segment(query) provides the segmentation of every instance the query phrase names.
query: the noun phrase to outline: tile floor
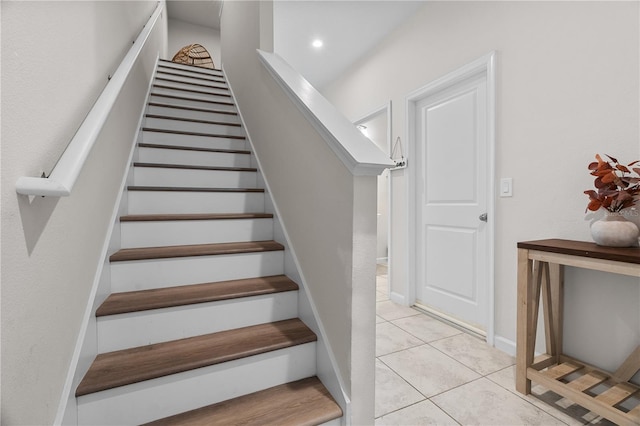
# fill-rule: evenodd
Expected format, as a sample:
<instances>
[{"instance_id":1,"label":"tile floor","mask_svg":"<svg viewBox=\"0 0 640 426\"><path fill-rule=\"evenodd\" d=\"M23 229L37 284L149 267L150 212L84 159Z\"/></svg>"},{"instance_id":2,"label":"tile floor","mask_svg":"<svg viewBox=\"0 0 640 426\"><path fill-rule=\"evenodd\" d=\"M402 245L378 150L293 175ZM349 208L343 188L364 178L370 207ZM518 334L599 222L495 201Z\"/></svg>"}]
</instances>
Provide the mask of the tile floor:
<instances>
[{"instance_id":1,"label":"tile floor","mask_svg":"<svg viewBox=\"0 0 640 426\"><path fill-rule=\"evenodd\" d=\"M426 425L580 425L586 424L613 425L606 420L535 384L531 395L525 396L515 391L515 358L489 346L483 341L417 310L398 305L389 300L386 267L379 265L377 283L376 394L375 426L390 425L401 426Z\"/></svg>"}]
</instances>

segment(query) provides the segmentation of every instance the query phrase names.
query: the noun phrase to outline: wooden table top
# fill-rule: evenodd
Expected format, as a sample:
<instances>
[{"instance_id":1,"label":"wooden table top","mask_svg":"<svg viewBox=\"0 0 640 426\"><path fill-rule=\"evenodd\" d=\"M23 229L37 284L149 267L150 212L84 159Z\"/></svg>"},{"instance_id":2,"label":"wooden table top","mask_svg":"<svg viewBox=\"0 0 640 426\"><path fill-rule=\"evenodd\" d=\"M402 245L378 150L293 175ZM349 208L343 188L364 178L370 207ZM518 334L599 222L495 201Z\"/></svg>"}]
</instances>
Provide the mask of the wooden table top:
<instances>
[{"instance_id":1,"label":"wooden table top","mask_svg":"<svg viewBox=\"0 0 640 426\"><path fill-rule=\"evenodd\" d=\"M533 250L563 254L582 257L609 260L629 263L640 264L640 247L619 248L615 247L606 247L600 246L592 242L578 241L559 239L546 239L533 241L518 242L517 247L523 249Z\"/></svg>"}]
</instances>

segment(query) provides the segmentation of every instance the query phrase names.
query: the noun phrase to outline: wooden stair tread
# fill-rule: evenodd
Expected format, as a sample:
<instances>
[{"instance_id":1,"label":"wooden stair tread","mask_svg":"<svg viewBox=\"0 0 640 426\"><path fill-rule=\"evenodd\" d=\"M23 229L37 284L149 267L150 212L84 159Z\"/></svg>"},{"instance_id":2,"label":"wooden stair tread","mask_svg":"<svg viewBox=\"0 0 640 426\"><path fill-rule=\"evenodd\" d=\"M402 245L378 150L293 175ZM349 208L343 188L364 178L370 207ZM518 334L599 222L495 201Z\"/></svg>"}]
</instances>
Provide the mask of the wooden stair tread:
<instances>
[{"instance_id":1,"label":"wooden stair tread","mask_svg":"<svg viewBox=\"0 0 640 426\"><path fill-rule=\"evenodd\" d=\"M190 89L178 87L168 86L160 84L153 84L152 87L155 88L173 90L191 93L195 93L199 94L215 96L226 97L231 98L231 94L222 94L214 93L207 91L200 90L194 89Z\"/></svg>"},{"instance_id":2,"label":"wooden stair tread","mask_svg":"<svg viewBox=\"0 0 640 426\"><path fill-rule=\"evenodd\" d=\"M194 220L224 220L247 219L273 218L273 214L265 213L231 213L233 214L223 213L216 214L210 213L205 213L201 214L150 214L130 215L120 216L120 222L149 221L171 221Z\"/></svg>"},{"instance_id":3,"label":"wooden stair tread","mask_svg":"<svg viewBox=\"0 0 640 426\"><path fill-rule=\"evenodd\" d=\"M284 250L283 245L274 241L271 240L267 241L201 244L170 246L134 248L121 249L109 257L111 262L154 259L182 257L223 255L238 254Z\"/></svg>"},{"instance_id":4,"label":"wooden stair tread","mask_svg":"<svg viewBox=\"0 0 640 426\"><path fill-rule=\"evenodd\" d=\"M246 150L217 149L213 148L191 147L172 145L161 144L139 143L138 147L149 148L165 149L182 150L208 152L230 154L250 154L250 151Z\"/></svg>"},{"instance_id":5,"label":"wooden stair tread","mask_svg":"<svg viewBox=\"0 0 640 426\"><path fill-rule=\"evenodd\" d=\"M192 79L196 79L210 82L214 83L227 84L227 83L223 76L217 75L187 75L178 71L182 71L186 73L190 72L187 70L181 70L171 69L179 72L174 72L168 71L170 68L165 67L157 70L157 75L161 74L175 76Z\"/></svg>"},{"instance_id":6,"label":"wooden stair tread","mask_svg":"<svg viewBox=\"0 0 640 426\"><path fill-rule=\"evenodd\" d=\"M161 63L158 64L158 71L167 70L178 71L182 72L189 73L211 77L224 78L224 75L221 70L217 69L209 69L196 66L191 66L187 64L178 64L169 62L165 64ZM175 66L177 65L183 65L181 66Z\"/></svg>"},{"instance_id":7,"label":"wooden stair tread","mask_svg":"<svg viewBox=\"0 0 640 426\"><path fill-rule=\"evenodd\" d=\"M76 390L76 397L113 388L169 375L204 367L284 348L316 341L318 337L298 318L287 320L230 330L135 348L99 354L94 361Z\"/></svg>"},{"instance_id":8,"label":"wooden stair tread","mask_svg":"<svg viewBox=\"0 0 640 426\"><path fill-rule=\"evenodd\" d=\"M238 112L232 111L221 110L202 108L194 107L178 105L167 104L158 102L149 102L148 105L151 106L183 110L199 112L219 114L232 115L238 116Z\"/></svg>"},{"instance_id":9,"label":"wooden stair tread","mask_svg":"<svg viewBox=\"0 0 640 426\"><path fill-rule=\"evenodd\" d=\"M206 68L194 65L187 64L174 62L170 60L163 59L159 59L159 66L176 69L179 69L185 67L193 68L193 72L199 72L204 74L211 75L214 73L221 73L222 71L221 69L211 68ZM170 66L169 64L174 65L176 66Z\"/></svg>"},{"instance_id":10,"label":"wooden stair tread","mask_svg":"<svg viewBox=\"0 0 640 426\"><path fill-rule=\"evenodd\" d=\"M244 140L247 138L244 136L234 135L230 135L211 133L197 132L178 130L164 129L145 127L141 131L150 132L182 135L197 136L217 138L235 139L240 140Z\"/></svg>"},{"instance_id":11,"label":"wooden stair tread","mask_svg":"<svg viewBox=\"0 0 640 426\"><path fill-rule=\"evenodd\" d=\"M185 74L181 74L178 72L189 72L190 70L181 69L173 67L168 67L164 65L160 64L156 74L164 74L175 75L185 77L185 76ZM226 82L223 75L215 74L201 74L199 75L190 75L186 76L186 77L198 79L208 80L219 79L226 84Z\"/></svg>"},{"instance_id":12,"label":"wooden stair tread","mask_svg":"<svg viewBox=\"0 0 640 426\"><path fill-rule=\"evenodd\" d=\"M273 276L215 282L146 290L116 293L111 294L96 311L96 317L171 307L233 299L298 290L298 285L290 279L284 275Z\"/></svg>"},{"instance_id":13,"label":"wooden stair tread","mask_svg":"<svg viewBox=\"0 0 640 426\"><path fill-rule=\"evenodd\" d=\"M213 192L236 193L262 193L266 190L262 188L216 188L194 187L177 187L155 186L129 186L127 190L134 191L145 191L168 192Z\"/></svg>"},{"instance_id":14,"label":"wooden stair tread","mask_svg":"<svg viewBox=\"0 0 640 426\"><path fill-rule=\"evenodd\" d=\"M342 410L316 376L288 383L194 410L148 423L147 425L160 426L180 425L189 426L214 425L224 426L231 425L248 425L263 426L270 425L287 426L318 425L343 416Z\"/></svg>"},{"instance_id":15,"label":"wooden stair tread","mask_svg":"<svg viewBox=\"0 0 640 426\"><path fill-rule=\"evenodd\" d=\"M197 123L217 125L230 126L237 127L241 127L241 123L233 123L207 120L186 118L154 114L146 114L146 118L151 118L167 120L181 121L193 123Z\"/></svg>"},{"instance_id":16,"label":"wooden stair tread","mask_svg":"<svg viewBox=\"0 0 640 426\"><path fill-rule=\"evenodd\" d=\"M165 82L176 83L200 87L210 88L214 89L229 90L226 84L222 85L216 85L200 83L182 81L177 79L161 77L156 77L155 80ZM187 79L191 77L185 76ZM214 81L209 80L212 82Z\"/></svg>"},{"instance_id":17,"label":"wooden stair tread","mask_svg":"<svg viewBox=\"0 0 640 426\"><path fill-rule=\"evenodd\" d=\"M180 100L199 102L203 103L212 104L217 104L221 105L234 106L235 104L231 102L216 101L212 100L201 99L189 97L171 95L155 93L156 92L151 92L151 96L161 97L166 98Z\"/></svg>"},{"instance_id":18,"label":"wooden stair tread","mask_svg":"<svg viewBox=\"0 0 640 426\"><path fill-rule=\"evenodd\" d=\"M183 169L194 170L222 171L245 172L257 172L257 168L245 167L230 167L208 166L186 165L178 164L150 163L136 162L132 164L136 167L159 168Z\"/></svg>"}]
</instances>

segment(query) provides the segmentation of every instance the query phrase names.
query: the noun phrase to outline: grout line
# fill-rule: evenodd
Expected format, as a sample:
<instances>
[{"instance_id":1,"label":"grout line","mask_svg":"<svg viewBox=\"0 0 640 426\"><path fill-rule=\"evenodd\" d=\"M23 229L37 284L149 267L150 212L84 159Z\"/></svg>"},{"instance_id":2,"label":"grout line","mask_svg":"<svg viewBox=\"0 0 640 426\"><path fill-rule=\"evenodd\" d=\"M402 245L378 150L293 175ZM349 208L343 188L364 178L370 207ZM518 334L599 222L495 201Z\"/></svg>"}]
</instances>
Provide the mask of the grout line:
<instances>
[{"instance_id":1,"label":"grout line","mask_svg":"<svg viewBox=\"0 0 640 426\"><path fill-rule=\"evenodd\" d=\"M382 363L391 371L404 381L406 384L412 388L426 399L430 399L425 395L412 384L408 382L406 378L401 375L390 366L384 362L385 361L377 357L375 358L380 361Z\"/></svg>"},{"instance_id":2,"label":"grout line","mask_svg":"<svg viewBox=\"0 0 640 426\"><path fill-rule=\"evenodd\" d=\"M437 404L433 398L465 385L469 384L484 378L503 389L514 395L531 406L535 409L549 415L558 421L564 424L569 424L564 420L559 418L556 414L561 413L585 425L592 423L583 417L578 418L570 413L544 401L534 394L530 395L543 403L548 410L535 404L524 396L505 387L488 376L513 367L513 363L507 366L488 373L484 374L465 364L431 344L446 339L448 339L465 334L476 337L457 327L453 327L460 331L460 333L426 342L422 345L413 346L389 353L384 355L376 356L376 360L380 361L410 387L422 395L425 399L383 414L375 419L383 417L428 400L458 424L460 424L452 415ZM428 397L421 392L404 377L387 364L380 358L383 357L419 347L425 345L431 347L461 365L479 375L479 377L468 382L458 385L434 395ZM410 316L397 318L390 320L381 317L385 322L393 324L396 327L421 341L425 341L392 321L394 321L410 317ZM442 323L448 325L441 320L433 317L423 312L417 312Z\"/></svg>"},{"instance_id":3,"label":"grout line","mask_svg":"<svg viewBox=\"0 0 640 426\"><path fill-rule=\"evenodd\" d=\"M390 414L392 414L405 409L412 406L422 403L426 401L429 401L429 399L423 396L424 399L415 402L403 407L387 412L379 416L374 418L375 419L379 419Z\"/></svg>"},{"instance_id":4,"label":"grout line","mask_svg":"<svg viewBox=\"0 0 640 426\"><path fill-rule=\"evenodd\" d=\"M448 412L434 401L430 398L429 401L437 407L459 425L462 425L453 415Z\"/></svg>"}]
</instances>

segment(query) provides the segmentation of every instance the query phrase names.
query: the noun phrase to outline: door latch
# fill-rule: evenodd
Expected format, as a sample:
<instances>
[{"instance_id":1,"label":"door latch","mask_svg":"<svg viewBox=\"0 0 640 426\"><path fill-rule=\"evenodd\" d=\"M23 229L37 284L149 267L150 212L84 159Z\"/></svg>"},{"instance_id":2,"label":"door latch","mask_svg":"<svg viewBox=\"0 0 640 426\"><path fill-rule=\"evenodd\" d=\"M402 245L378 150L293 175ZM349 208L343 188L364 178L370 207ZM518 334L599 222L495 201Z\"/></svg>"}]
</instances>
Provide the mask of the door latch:
<instances>
[{"instance_id":1,"label":"door latch","mask_svg":"<svg viewBox=\"0 0 640 426\"><path fill-rule=\"evenodd\" d=\"M488 213L484 213L480 215L479 218L480 221L487 222L488 217L487 214Z\"/></svg>"}]
</instances>

